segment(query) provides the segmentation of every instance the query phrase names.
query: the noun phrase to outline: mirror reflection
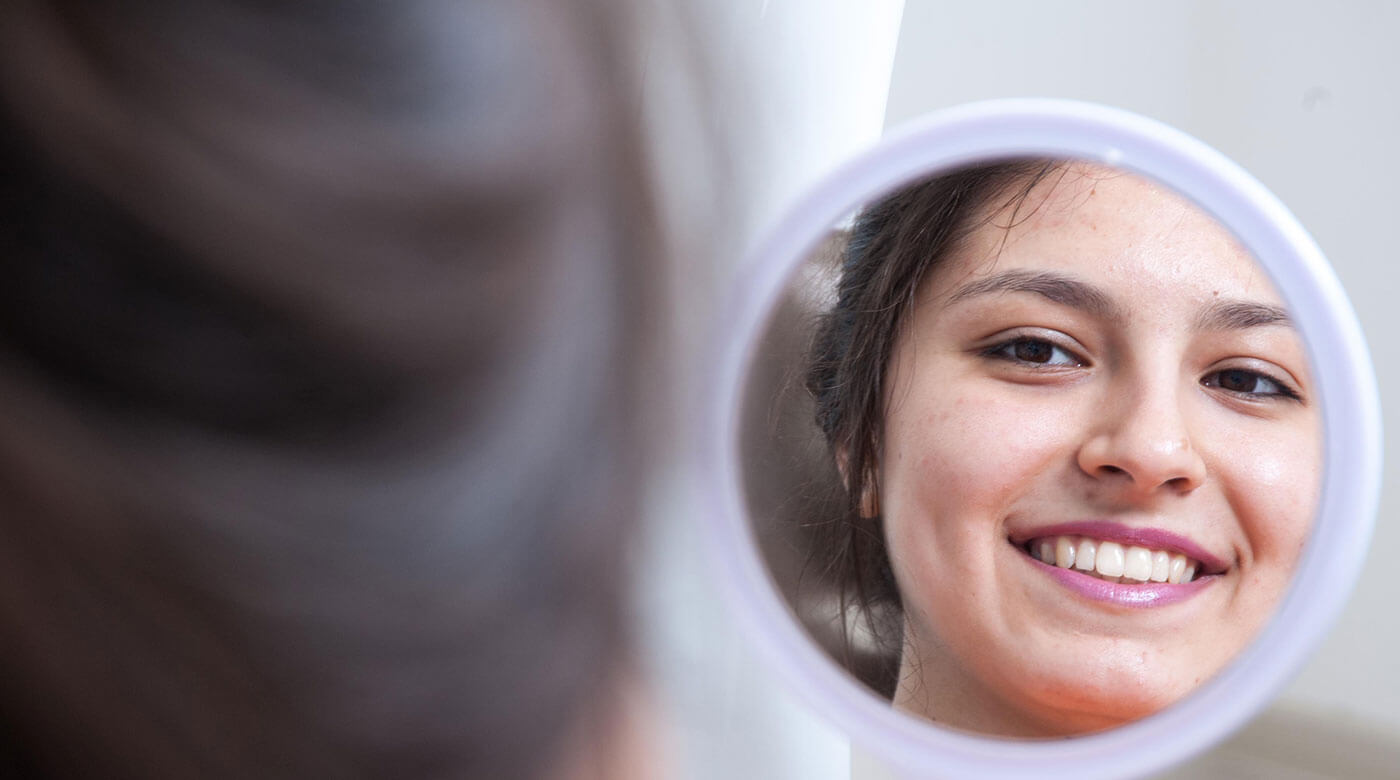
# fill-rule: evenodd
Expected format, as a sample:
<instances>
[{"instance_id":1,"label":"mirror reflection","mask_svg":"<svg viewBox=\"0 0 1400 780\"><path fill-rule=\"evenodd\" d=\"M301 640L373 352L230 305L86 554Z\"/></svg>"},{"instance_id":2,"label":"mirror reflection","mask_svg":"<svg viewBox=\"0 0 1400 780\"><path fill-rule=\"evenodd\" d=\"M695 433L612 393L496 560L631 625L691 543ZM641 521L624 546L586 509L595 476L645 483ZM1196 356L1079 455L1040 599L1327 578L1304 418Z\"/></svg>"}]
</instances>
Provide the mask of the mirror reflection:
<instances>
[{"instance_id":1,"label":"mirror reflection","mask_svg":"<svg viewBox=\"0 0 1400 780\"><path fill-rule=\"evenodd\" d=\"M763 554L796 614L833 658L899 709L951 728L1007 737L1053 737L1096 732L1148 715L1182 698L1223 668L1263 626L1286 590L1310 529L1322 467L1320 413L1300 336L1262 268L1222 225L1178 194L1135 174L1078 161L1019 158L928 177L867 205L832 233L799 268L749 370L743 443L746 490Z\"/></svg>"}]
</instances>

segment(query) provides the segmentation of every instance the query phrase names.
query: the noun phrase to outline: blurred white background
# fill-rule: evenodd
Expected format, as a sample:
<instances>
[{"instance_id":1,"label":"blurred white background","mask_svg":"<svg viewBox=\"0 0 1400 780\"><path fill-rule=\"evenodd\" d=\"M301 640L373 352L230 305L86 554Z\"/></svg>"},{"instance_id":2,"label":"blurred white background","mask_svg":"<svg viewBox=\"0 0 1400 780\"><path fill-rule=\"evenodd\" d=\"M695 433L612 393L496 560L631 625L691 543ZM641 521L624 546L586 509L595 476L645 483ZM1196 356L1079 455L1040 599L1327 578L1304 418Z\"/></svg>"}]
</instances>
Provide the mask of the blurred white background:
<instances>
[{"instance_id":1,"label":"blurred white background","mask_svg":"<svg viewBox=\"0 0 1400 780\"><path fill-rule=\"evenodd\" d=\"M1400 3L1180 0L1173 2L987 0L960 3L920 0L872 2L731 0L714 4L714 39L732 46L733 79L743 73L758 105L738 107L754 129L743 138L740 163L754 218L738 232L746 240L824 170L875 140L882 128L938 108L994 97L1068 97L1123 107L1179 127L1234 158L1280 197L1313 234L1336 268L1367 333L1381 387L1391 453L1400 433L1400 341L1389 336L1400 324L1392 232L1400 206L1400 46ZM666 616L656 639L669 708L677 721L676 772L685 777L849 777L849 748L840 736L768 680L714 601L693 525L677 522L663 532L654 607ZM1400 630L1400 584L1383 551L1400 548L1395 459L1390 460L1371 554L1352 600L1327 641L1270 711L1230 742L1179 771L1180 776L1337 777L1400 776ZM696 507L678 497L669 507L694 522ZM676 603L695 607L682 619L673 614Z\"/></svg>"}]
</instances>

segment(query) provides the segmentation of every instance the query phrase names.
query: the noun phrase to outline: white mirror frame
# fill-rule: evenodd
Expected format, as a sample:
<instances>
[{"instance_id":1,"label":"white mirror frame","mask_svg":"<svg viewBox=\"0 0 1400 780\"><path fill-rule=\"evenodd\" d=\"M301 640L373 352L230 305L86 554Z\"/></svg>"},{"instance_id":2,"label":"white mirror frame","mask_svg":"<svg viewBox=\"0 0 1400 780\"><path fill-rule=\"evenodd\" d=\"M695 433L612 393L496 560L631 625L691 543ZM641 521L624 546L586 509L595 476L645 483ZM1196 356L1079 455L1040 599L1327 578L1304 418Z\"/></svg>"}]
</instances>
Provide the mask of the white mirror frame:
<instances>
[{"instance_id":1,"label":"white mirror frame","mask_svg":"<svg viewBox=\"0 0 1400 780\"><path fill-rule=\"evenodd\" d=\"M1028 99L977 103L934 113L887 135L875 148L836 170L787 213L749 258L737 297L719 325L718 382L698 420L706 458L699 485L720 584L742 626L773 673L860 746L897 770L914 776L1120 778L1155 773L1217 743L1265 706L1300 669L1341 611L1362 567L1377 509L1381 480L1382 436L1377 385L1360 326L1340 284L1317 244L1280 201L1229 158L1182 132L1129 112L1075 101ZM836 223L864 204L902 184L951 168L1015 156L1081 158L1127 169L1170 186L1220 219L1266 268L1303 333L1322 405L1326 455L1321 501L1312 534L1289 592L1264 630L1227 668L1179 703L1145 719L1099 734L1054 741L1013 741L953 732L899 713L839 668L802 629L767 574L745 506L740 458L741 399L758 341L794 271Z\"/></svg>"}]
</instances>

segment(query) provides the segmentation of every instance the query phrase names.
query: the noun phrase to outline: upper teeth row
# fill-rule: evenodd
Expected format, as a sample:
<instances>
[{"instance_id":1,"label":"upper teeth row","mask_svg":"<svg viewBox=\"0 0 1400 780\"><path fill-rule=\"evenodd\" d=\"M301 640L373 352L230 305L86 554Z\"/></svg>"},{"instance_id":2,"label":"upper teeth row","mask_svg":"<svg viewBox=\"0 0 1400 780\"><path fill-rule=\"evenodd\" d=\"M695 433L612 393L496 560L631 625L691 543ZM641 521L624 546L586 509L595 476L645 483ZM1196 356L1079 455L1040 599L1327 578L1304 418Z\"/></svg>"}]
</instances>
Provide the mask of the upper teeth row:
<instances>
[{"instance_id":1,"label":"upper teeth row","mask_svg":"<svg viewBox=\"0 0 1400 780\"><path fill-rule=\"evenodd\" d=\"M1124 546L1118 543L1073 536L1040 537L1029 544L1029 552L1040 561L1064 568L1071 568L1112 581L1185 583L1192 581L1199 567L1197 562L1181 554L1135 546Z\"/></svg>"}]
</instances>

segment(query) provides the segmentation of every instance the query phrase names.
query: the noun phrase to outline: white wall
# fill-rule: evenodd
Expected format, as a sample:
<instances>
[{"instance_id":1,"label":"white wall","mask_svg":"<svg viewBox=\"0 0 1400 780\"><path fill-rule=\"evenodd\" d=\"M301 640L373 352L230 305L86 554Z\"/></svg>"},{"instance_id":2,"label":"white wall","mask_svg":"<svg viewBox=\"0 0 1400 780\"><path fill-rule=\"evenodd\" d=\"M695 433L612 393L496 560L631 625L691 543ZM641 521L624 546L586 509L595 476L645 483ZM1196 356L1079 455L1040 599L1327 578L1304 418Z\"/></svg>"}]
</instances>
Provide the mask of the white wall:
<instances>
[{"instance_id":1,"label":"white wall","mask_svg":"<svg viewBox=\"0 0 1400 780\"><path fill-rule=\"evenodd\" d=\"M1400 328L1400 307L1394 303L1400 280L1395 227L1400 209L1400 81L1400 4L1373 2L1171 2L989 0L974 3L908 0L898 48L887 117L892 124L938 107L991 97L1048 96L1084 99L1125 107L1178 126L1229 154L1272 189L1312 232L1337 269L1367 332L1381 385L1390 456L1373 550L1351 603L1329 639L1280 701L1280 708L1322 715L1400 740L1400 578L1384 550L1400 549L1400 456L1400 340L1390 335Z\"/></svg>"},{"instance_id":2,"label":"white wall","mask_svg":"<svg viewBox=\"0 0 1400 780\"><path fill-rule=\"evenodd\" d=\"M705 362L723 325L722 313L742 274L742 252L772 220L823 173L880 137L903 0L708 0L689 16L669 20L681 29L658 30L649 94L659 139L656 156L680 231L711 230L702 244L721 250L714 265L689 263L677 271L676 351L687 356L679 385L704 391L714 379ZM669 740L668 776L680 778L760 778L776 780L843 780L849 776L850 754L846 737L804 707L761 664L722 603L713 562L706 557L704 527L712 502L692 492L695 466L682 452L673 484L657 492L653 515L658 524L645 552L648 566L642 589L651 670ZM707 165L728 170L709 183L720 198L721 225L686 224L687 213L713 213L706 186L691 186L714 173ZM721 159L707 157L706 127L723 134ZM687 74L709 93L689 102ZM718 116L687 114L696 104Z\"/></svg>"}]
</instances>

